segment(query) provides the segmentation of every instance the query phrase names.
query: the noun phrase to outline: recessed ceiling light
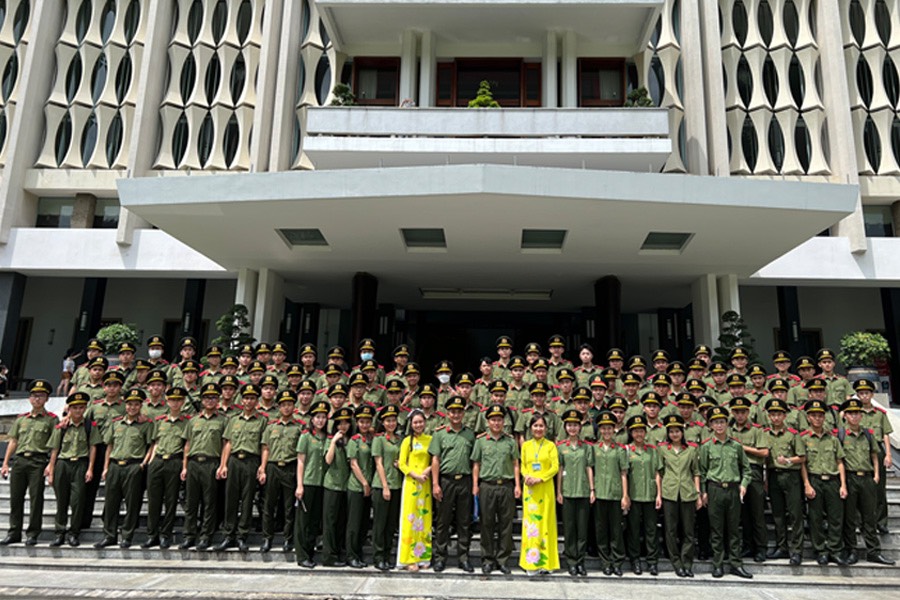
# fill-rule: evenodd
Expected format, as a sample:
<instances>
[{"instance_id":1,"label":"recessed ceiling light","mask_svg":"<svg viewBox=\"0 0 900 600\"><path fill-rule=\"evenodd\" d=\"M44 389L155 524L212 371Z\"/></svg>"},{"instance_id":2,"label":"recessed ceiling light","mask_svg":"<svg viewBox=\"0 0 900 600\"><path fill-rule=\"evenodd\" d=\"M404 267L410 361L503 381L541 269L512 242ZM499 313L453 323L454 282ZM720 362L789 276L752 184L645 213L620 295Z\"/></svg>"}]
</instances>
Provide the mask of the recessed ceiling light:
<instances>
[{"instance_id":1,"label":"recessed ceiling light","mask_svg":"<svg viewBox=\"0 0 900 600\"><path fill-rule=\"evenodd\" d=\"M649 232L640 248L640 253L675 254L681 254L686 246L693 237L694 233L663 232Z\"/></svg>"},{"instance_id":2,"label":"recessed ceiling light","mask_svg":"<svg viewBox=\"0 0 900 600\"><path fill-rule=\"evenodd\" d=\"M566 230L525 229L524 229L523 228L521 238L521 250L552 250L561 251L567 234Z\"/></svg>"},{"instance_id":3,"label":"recessed ceiling light","mask_svg":"<svg viewBox=\"0 0 900 600\"><path fill-rule=\"evenodd\" d=\"M313 246L320 247L329 245L323 234L319 229L311 228L305 228L303 229L280 229L276 230L286 243L291 246Z\"/></svg>"},{"instance_id":4,"label":"recessed ceiling light","mask_svg":"<svg viewBox=\"0 0 900 600\"><path fill-rule=\"evenodd\" d=\"M409 249L428 248L447 248L444 230L439 228L404 228L400 230L405 244Z\"/></svg>"}]
</instances>

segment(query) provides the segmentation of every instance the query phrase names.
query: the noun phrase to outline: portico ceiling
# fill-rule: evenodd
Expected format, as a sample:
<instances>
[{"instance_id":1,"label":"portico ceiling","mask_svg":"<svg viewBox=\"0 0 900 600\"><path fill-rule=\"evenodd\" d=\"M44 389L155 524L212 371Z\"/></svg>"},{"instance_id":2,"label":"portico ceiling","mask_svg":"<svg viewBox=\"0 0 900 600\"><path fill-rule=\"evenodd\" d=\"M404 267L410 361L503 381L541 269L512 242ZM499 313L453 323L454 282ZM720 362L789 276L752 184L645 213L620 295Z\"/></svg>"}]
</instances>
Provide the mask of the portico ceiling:
<instances>
[{"instance_id":1,"label":"portico ceiling","mask_svg":"<svg viewBox=\"0 0 900 600\"><path fill-rule=\"evenodd\" d=\"M366 271L379 278L379 301L408 305L422 305L421 288L453 288L511 290L553 290L550 301L520 302L514 306L561 310L594 303L590 285L599 277L613 273L648 290L688 284L705 273L749 275L852 212L858 195L857 186L679 175L495 165L450 165L440 166L128 179L118 181L121 204L229 270L270 268L283 276L300 301L346 304L349 300L349 282L355 272ZM525 251L520 248L522 229L551 229L567 231L561 251ZM642 252L641 246L649 232L693 233L682 253ZM403 228L443 228L446 249L407 249L400 233ZM328 247L291 247L276 230L290 228L320 229Z\"/></svg>"}]
</instances>

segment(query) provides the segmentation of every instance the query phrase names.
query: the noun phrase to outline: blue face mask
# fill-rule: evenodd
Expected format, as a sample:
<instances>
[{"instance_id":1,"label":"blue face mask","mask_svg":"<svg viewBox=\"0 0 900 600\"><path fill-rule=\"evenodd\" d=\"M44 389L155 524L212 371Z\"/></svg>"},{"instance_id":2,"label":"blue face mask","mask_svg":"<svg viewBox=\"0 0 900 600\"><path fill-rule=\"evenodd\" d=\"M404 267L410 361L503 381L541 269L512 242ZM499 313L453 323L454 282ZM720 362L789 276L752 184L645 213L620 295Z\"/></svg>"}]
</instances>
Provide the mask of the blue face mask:
<instances>
[{"instance_id":1,"label":"blue face mask","mask_svg":"<svg viewBox=\"0 0 900 600\"><path fill-rule=\"evenodd\" d=\"M365 352L361 353L361 359L364 361L373 360L374 356L374 353L370 352Z\"/></svg>"}]
</instances>

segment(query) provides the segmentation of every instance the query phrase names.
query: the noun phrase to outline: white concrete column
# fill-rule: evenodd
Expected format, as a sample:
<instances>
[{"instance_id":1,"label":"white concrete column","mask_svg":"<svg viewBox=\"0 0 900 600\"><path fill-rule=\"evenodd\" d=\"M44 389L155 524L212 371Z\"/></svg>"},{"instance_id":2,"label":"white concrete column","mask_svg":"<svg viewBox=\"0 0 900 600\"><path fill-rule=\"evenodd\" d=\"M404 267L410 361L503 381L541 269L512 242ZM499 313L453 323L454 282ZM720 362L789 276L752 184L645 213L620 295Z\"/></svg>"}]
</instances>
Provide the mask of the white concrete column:
<instances>
[{"instance_id":1,"label":"white concrete column","mask_svg":"<svg viewBox=\"0 0 900 600\"><path fill-rule=\"evenodd\" d=\"M434 35L432 31L427 30L422 33L421 42L421 59L418 106L425 107L433 107L435 103L436 83L436 60Z\"/></svg>"},{"instance_id":2,"label":"white concrete column","mask_svg":"<svg viewBox=\"0 0 900 600\"><path fill-rule=\"evenodd\" d=\"M401 101L408 99L416 100L417 55L417 36L415 31L411 30L405 30L402 35L401 52L400 75L399 96Z\"/></svg>"},{"instance_id":3,"label":"white concrete column","mask_svg":"<svg viewBox=\"0 0 900 600\"><path fill-rule=\"evenodd\" d=\"M256 303L253 321L253 335L257 340L272 342L277 338L284 306L284 280L279 274L267 268L259 270L259 278L256 297Z\"/></svg>"},{"instance_id":4,"label":"white concrete column","mask_svg":"<svg viewBox=\"0 0 900 600\"><path fill-rule=\"evenodd\" d=\"M295 109L297 102L297 91L302 82L298 82L299 74L299 63L303 38L301 28L301 15L303 2L285 2L282 17L281 36L273 105L271 145L268 166L270 171L285 171L290 169L292 156L294 129ZM308 65L305 68L316 68Z\"/></svg>"},{"instance_id":5,"label":"white concrete column","mask_svg":"<svg viewBox=\"0 0 900 600\"><path fill-rule=\"evenodd\" d=\"M691 287L694 330L694 338L696 342L712 346L716 344L720 331L719 312L716 279L714 274L705 274L692 283Z\"/></svg>"},{"instance_id":6,"label":"white concrete column","mask_svg":"<svg viewBox=\"0 0 900 600\"><path fill-rule=\"evenodd\" d=\"M562 71L561 75L562 81L562 91L561 106L566 107L578 107L577 80L577 44L576 35L574 31L569 30L562 33Z\"/></svg>"},{"instance_id":7,"label":"white concrete column","mask_svg":"<svg viewBox=\"0 0 900 600\"><path fill-rule=\"evenodd\" d=\"M709 175L707 143L706 115L704 92L705 87L701 85L686 85L684 89L683 103L685 110L686 152L685 160L688 172L700 175ZM703 81L704 74L702 56L702 36L699 4L695 2L682 2L680 5L681 38L684 81ZM724 111L722 121L724 125Z\"/></svg>"},{"instance_id":8,"label":"white concrete column","mask_svg":"<svg viewBox=\"0 0 900 600\"><path fill-rule=\"evenodd\" d=\"M542 106L546 108L553 108L558 106L559 100L557 96L558 82L558 45L557 32L548 30L545 42L542 60Z\"/></svg>"},{"instance_id":9,"label":"white concrete column","mask_svg":"<svg viewBox=\"0 0 900 600\"><path fill-rule=\"evenodd\" d=\"M719 25L719 8L717 0L700 0L698 8L689 3L682 3L682 36L684 48L681 56L691 62L688 52L702 53L702 79L703 85L697 86L685 85L685 97L686 119L696 117L688 103L694 103L699 87L705 93L702 110L705 110L707 144L705 161L708 167L707 174L724 177L730 175L728 153L727 130L720 30ZM701 42L699 48L691 49L688 31L694 30L698 24ZM685 65L684 81L692 81L695 66ZM697 25L685 20L699 8ZM697 168L691 164L691 169Z\"/></svg>"},{"instance_id":10,"label":"white concrete column","mask_svg":"<svg viewBox=\"0 0 900 600\"><path fill-rule=\"evenodd\" d=\"M853 141L854 132L851 117L848 85L842 39L840 5L836 2L819 2L816 17L822 81L822 96L828 127L832 180L839 183L858 184L859 176ZM837 235L848 238L851 251L856 255L865 252L867 247L861 199L859 197L854 212L839 222L833 230Z\"/></svg>"},{"instance_id":11,"label":"white concrete column","mask_svg":"<svg viewBox=\"0 0 900 600\"><path fill-rule=\"evenodd\" d=\"M256 86L257 94L253 124L253 132L271 132L274 120L274 107L280 52L281 30L283 21L283 0L266 0L262 31L261 47ZM269 165L271 142L268 135L254 135L251 141L250 156L251 170L255 172L268 171Z\"/></svg>"},{"instance_id":12,"label":"white concrete column","mask_svg":"<svg viewBox=\"0 0 900 600\"><path fill-rule=\"evenodd\" d=\"M34 227L37 214L37 203L35 198L24 189L28 170L33 167L44 140L41 132L45 129L44 108L53 83L54 70L47 67L56 63L55 49L62 26L63 12L57 2L31 2L32 12L28 43L23 61L19 66L18 94L12 123L8 124L7 156L0 183L0 244L7 244L12 227ZM7 14L5 19L12 20L13 14Z\"/></svg>"},{"instance_id":13,"label":"white concrete column","mask_svg":"<svg viewBox=\"0 0 900 600\"><path fill-rule=\"evenodd\" d=\"M719 315L723 314L728 311L734 311L740 314L740 304L738 278L734 273L717 277L717 288L718 310Z\"/></svg>"},{"instance_id":14,"label":"white concrete column","mask_svg":"<svg viewBox=\"0 0 900 600\"><path fill-rule=\"evenodd\" d=\"M246 306L248 310L248 316L255 325L254 321L258 283L258 275L257 271L251 269L243 268L238 271L238 277L236 286L234 303Z\"/></svg>"}]
</instances>

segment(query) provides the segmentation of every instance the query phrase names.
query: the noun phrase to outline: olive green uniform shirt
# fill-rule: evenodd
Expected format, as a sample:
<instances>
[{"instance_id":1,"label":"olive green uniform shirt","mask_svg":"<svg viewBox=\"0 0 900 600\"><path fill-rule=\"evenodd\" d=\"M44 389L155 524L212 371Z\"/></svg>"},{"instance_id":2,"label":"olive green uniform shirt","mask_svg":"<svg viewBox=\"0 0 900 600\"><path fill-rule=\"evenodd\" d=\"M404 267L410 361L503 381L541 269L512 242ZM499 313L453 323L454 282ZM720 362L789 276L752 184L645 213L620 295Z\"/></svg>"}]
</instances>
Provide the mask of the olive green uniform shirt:
<instances>
[{"instance_id":1,"label":"olive green uniform shirt","mask_svg":"<svg viewBox=\"0 0 900 600\"><path fill-rule=\"evenodd\" d=\"M158 417L166 415L169 411L166 401L163 401L157 404L152 404L148 402L143 405L141 409L141 414L154 422Z\"/></svg>"},{"instance_id":2,"label":"olive green uniform shirt","mask_svg":"<svg viewBox=\"0 0 900 600\"><path fill-rule=\"evenodd\" d=\"M737 483L746 488L750 483L752 476L749 460L740 442L727 437L724 443L713 437L701 446L699 462L701 481L701 490L705 491L707 482L711 481L721 483Z\"/></svg>"},{"instance_id":3,"label":"olive green uniform shirt","mask_svg":"<svg viewBox=\"0 0 900 600\"><path fill-rule=\"evenodd\" d=\"M287 462L295 460L297 455L297 444L302 431L302 422L292 418L287 421L279 419L270 421L263 433L262 444L268 447L269 453L268 462Z\"/></svg>"},{"instance_id":4,"label":"olive green uniform shirt","mask_svg":"<svg viewBox=\"0 0 900 600\"><path fill-rule=\"evenodd\" d=\"M154 423L145 417L139 416L133 421L128 421L126 416L114 419L111 425L107 430L105 436L105 443L111 447L110 459L115 460L131 460L142 459L146 454L153 440Z\"/></svg>"},{"instance_id":5,"label":"olive green uniform shirt","mask_svg":"<svg viewBox=\"0 0 900 600\"><path fill-rule=\"evenodd\" d=\"M112 420L125 415L125 404L121 400L110 405L103 400L97 400L87 408L85 415L85 420L90 420L96 424L100 429L101 437L104 438L107 430Z\"/></svg>"},{"instance_id":6,"label":"olive green uniform shirt","mask_svg":"<svg viewBox=\"0 0 900 600\"><path fill-rule=\"evenodd\" d=\"M105 398L106 394L103 386L100 382L93 384L86 380L85 382L72 389L72 392L82 392L88 395L88 396L92 402L100 401Z\"/></svg>"},{"instance_id":7,"label":"olive green uniform shirt","mask_svg":"<svg viewBox=\"0 0 900 600\"><path fill-rule=\"evenodd\" d=\"M840 405L847 399L853 395L854 391L848 379L842 376L834 375L828 377L821 375L819 377L827 382L826 393L826 400L829 406Z\"/></svg>"},{"instance_id":8,"label":"olive green uniform shirt","mask_svg":"<svg viewBox=\"0 0 900 600\"><path fill-rule=\"evenodd\" d=\"M518 417L518 412L506 405L506 413L504 420L503 433L510 436L514 433L516 421ZM481 413L475 429L476 434L487 433L489 429L488 422L485 416L487 410L487 406Z\"/></svg>"},{"instance_id":9,"label":"olive green uniform shirt","mask_svg":"<svg viewBox=\"0 0 900 600\"><path fill-rule=\"evenodd\" d=\"M531 395L527 384L523 381L520 387L515 387L515 383L511 382L507 393L506 402L507 405L512 407L519 411L523 409L532 407Z\"/></svg>"},{"instance_id":10,"label":"olive green uniform shirt","mask_svg":"<svg viewBox=\"0 0 900 600\"><path fill-rule=\"evenodd\" d=\"M231 442L231 453L245 452L252 454L260 454L263 433L267 425L267 419L261 412L256 412L248 417L243 414L233 418L227 423L223 436L224 439Z\"/></svg>"},{"instance_id":11,"label":"olive green uniform shirt","mask_svg":"<svg viewBox=\"0 0 900 600\"><path fill-rule=\"evenodd\" d=\"M388 487L395 490L400 488L402 483L403 474L395 464L399 459L401 438L395 435L389 439L386 434L380 434L375 437L372 446L372 453L373 457L381 457ZM373 477L373 488L382 489L383 485L380 478L376 473Z\"/></svg>"},{"instance_id":12,"label":"olive green uniform shirt","mask_svg":"<svg viewBox=\"0 0 900 600\"><path fill-rule=\"evenodd\" d=\"M736 424L732 423L729 429L729 435L745 446L757 449L763 449L767 448L767 444L765 436L765 430L757 425L751 425L749 421L740 429ZM748 459L751 465L759 465L761 466L765 464L765 458L748 455Z\"/></svg>"},{"instance_id":13,"label":"olive green uniform shirt","mask_svg":"<svg viewBox=\"0 0 900 600\"><path fill-rule=\"evenodd\" d=\"M699 476L699 446L692 443L684 444L679 451L670 443L666 443L658 448L658 466L662 475L661 486L661 495L664 500L688 502L696 501L699 496L698 491L694 484L694 477Z\"/></svg>"},{"instance_id":14,"label":"olive green uniform shirt","mask_svg":"<svg viewBox=\"0 0 900 600\"><path fill-rule=\"evenodd\" d=\"M328 438L323 434L315 435L309 431L304 433L299 437L296 450L298 455L304 455L304 462L303 483L306 485L323 486L325 465L324 458L327 450Z\"/></svg>"},{"instance_id":15,"label":"olive green uniform shirt","mask_svg":"<svg viewBox=\"0 0 900 600\"><path fill-rule=\"evenodd\" d=\"M19 416L14 423L8 437L17 441L16 454L20 454L24 452L49 453L51 448L49 444L50 438L58 422L57 417L52 413L45 411L38 415L34 415L30 412Z\"/></svg>"},{"instance_id":16,"label":"olive green uniform shirt","mask_svg":"<svg viewBox=\"0 0 900 600\"><path fill-rule=\"evenodd\" d=\"M341 446L336 444L334 451L333 460L329 466L326 462L323 483L323 487L329 490L342 492L347 490L347 486L348 478L351 474L347 452L347 445ZM325 452L332 442L333 436L329 436ZM344 439L348 443L352 440Z\"/></svg>"},{"instance_id":17,"label":"olive green uniform shirt","mask_svg":"<svg viewBox=\"0 0 900 600\"><path fill-rule=\"evenodd\" d=\"M594 451L592 445L580 441L574 442L568 439L558 442L558 454L562 476L561 494L565 498L586 498L590 496L591 482L588 478L587 467L594 467Z\"/></svg>"},{"instance_id":18,"label":"olive green uniform shirt","mask_svg":"<svg viewBox=\"0 0 900 600\"><path fill-rule=\"evenodd\" d=\"M643 502L655 501L657 495L656 474L659 469L658 455L656 447L651 444L645 444L642 449L632 444L626 447L629 469L629 477L628 481L629 489L629 495L632 501Z\"/></svg>"},{"instance_id":19,"label":"olive green uniform shirt","mask_svg":"<svg viewBox=\"0 0 900 600\"><path fill-rule=\"evenodd\" d=\"M49 449L58 449L58 460L65 460L88 457L90 452L90 447L100 443L102 439L99 428L92 426L88 435L86 426L87 420L78 425L70 424L66 427L57 424L52 432L48 444Z\"/></svg>"},{"instance_id":20,"label":"olive green uniform shirt","mask_svg":"<svg viewBox=\"0 0 900 600\"><path fill-rule=\"evenodd\" d=\"M874 437L877 443L883 444L884 435L890 435L894 431L886 412L882 409L873 406L869 409L863 408L860 426L869 429Z\"/></svg>"},{"instance_id":21,"label":"olive green uniform shirt","mask_svg":"<svg viewBox=\"0 0 900 600\"><path fill-rule=\"evenodd\" d=\"M155 428L153 436L153 440L157 444L156 455L166 456L183 451L185 442L185 432L190 423L190 417L181 413L178 417L174 418L170 415L165 415L158 417L154 422Z\"/></svg>"},{"instance_id":22,"label":"olive green uniform shirt","mask_svg":"<svg viewBox=\"0 0 900 600\"><path fill-rule=\"evenodd\" d=\"M552 411L546 410L543 414L546 425L545 437L550 440L554 441L564 439L566 435L563 424L559 416ZM519 412L514 430L514 433L523 435L525 441L532 439L532 435L530 425L537 411L533 408L527 408Z\"/></svg>"},{"instance_id":23,"label":"olive green uniform shirt","mask_svg":"<svg viewBox=\"0 0 900 600\"><path fill-rule=\"evenodd\" d=\"M501 434L499 438L495 438L489 433L483 433L476 438L472 451L471 460L480 464L479 477L486 480L511 480L515 477L514 466L518 460L519 454L517 442L510 435Z\"/></svg>"},{"instance_id":24,"label":"olive green uniform shirt","mask_svg":"<svg viewBox=\"0 0 900 600\"><path fill-rule=\"evenodd\" d=\"M183 434L184 438L191 444L188 453L189 457L198 456L217 457L221 456L223 441L223 436L227 423L227 419L216 411L211 417L203 413L192 417Z\"/></svg>"},{"instance_id":25,"label":"olive green uniform shirt","mask_svg":"<svg viewBox=\"0 0 900 600\"><path fill-rule=\"evenodd\" d=\"M592 446L593 453L595 497L599 500L621 500L623 496L622 473L628 470L628 457L625 446L617 443L608 446L601 441Z\"/></svg>"},{"instance_id":26,"label":"olive green uniform shirt","mask_svg":"<svg viewBox=\"0 0 900 600\"><path fill-rule=\"evenodd\" d=\"M375 476L375 468L372 450L372 446L374 439L371 440L359 434L357 434L352 437L347 446L346 452L348 461L356 460L359 467L363 474L365 481L371 485ZM360 493L364 492L363 487L354 473L351 468L347 484L347 491Z\"/></svg>"},{"instance_id":27,"label":"olive green uniform shirt","mask_svg":"<svg viewBox=\"0 0 900 600\"><path fill-rule=\"evenodd\" d=\"M773 429L766 429L764 435L769 452L767 463L770 468L774 468L780 470L801 470L801 464L797 463L780 464L777 460L778 456L783 456L787 458L800 457L805 456L805 444L799 433L795 430L785 428L777 432Z\"/></svg>"},{"instance_id":28,"label":"olive green uniform shirt","mask_svg":"<svg viewBox=\"0 0 900 600\"><path fill-rule=\"evenodd\" d=\"M440 473L448 475L472 474L470 459L475 442L475 435L472 430L464 426L457 432L448 425L437 430L432 437L428 450L431 455L439 458L440 464Z\"/></svg>"},{"instance_id":29,"label":"olive green uniform shirt","mask_svg":"<svg viewBox=\"0 0 900 600\"><path fill-rule=\"evenodd\" d=\"M817 435L811 430L806 431L802 434L806 451L806 466L809 473L815 475L826 475L835 476L839 475L839 464L844 460L844 449L837 437L823 429L822 435Z\"/></svg>"},{"instance_id":30,"label":"olive green uniform shirt","mask_svg":"<svg viewBox=\"0 0 900 600\"><path fill-rule=\"evenodd\" d=\"M878 449L874 437L867 436L862 429L857 433L853 433L850 429L846 429L843 442L845 467L848 473L854 472L873 473L873 463L871 453L877 453Z\"/></svg>"}]
</instances>

